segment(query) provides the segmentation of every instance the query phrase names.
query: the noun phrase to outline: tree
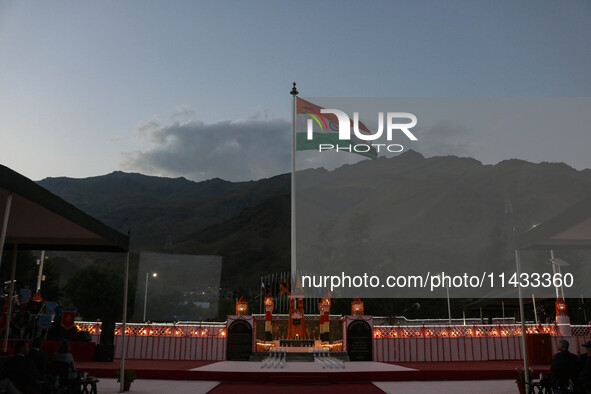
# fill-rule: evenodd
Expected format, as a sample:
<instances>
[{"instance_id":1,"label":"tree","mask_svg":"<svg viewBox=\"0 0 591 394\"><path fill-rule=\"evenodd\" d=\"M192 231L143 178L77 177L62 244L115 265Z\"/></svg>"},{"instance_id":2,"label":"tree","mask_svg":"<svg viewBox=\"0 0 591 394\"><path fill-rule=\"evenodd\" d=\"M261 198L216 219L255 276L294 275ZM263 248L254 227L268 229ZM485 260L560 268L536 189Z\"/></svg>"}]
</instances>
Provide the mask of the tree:
<instances>
[{"instance_id":1,"label":"tree","mask_svg":"<svg viewBox=\"0 0 591 394\"><path fill-rule=\"evenodd\" d=\"M29 251L17 251L17 260L15 274L15 292L27 285L35 293L38 276L39 268L37 264L38 254L36 256ZM52 264L52 259L49 259L44 262L43 273L47 279L41 283L41 293L44 299L50 301L59 301L61 295L59 285L60 271ZM12 261L12 250L5 250L3 256L0 274L0 280L3 282L10 280Z\"/></svg>"},{"instance_id":2,"label":"tree","mask_svg":"<svg viewBox=\"0 0 591 394\"><path fill-rule=\"evenodd\" d=\"M86 320L95 320L100 319L103 323L103 328L101 336L101 343L113 343L111 327L122 318L123 309L123 290L124 280L122 267L118 267L108 264L94 263L78 270L68 281L64 289L67 299L74 305L78 307L79 314ZM128 297L128 316L133 315L133 297ZM130 281L128 294L135 294L135 285Z\"/></svg>"}]
</instances>

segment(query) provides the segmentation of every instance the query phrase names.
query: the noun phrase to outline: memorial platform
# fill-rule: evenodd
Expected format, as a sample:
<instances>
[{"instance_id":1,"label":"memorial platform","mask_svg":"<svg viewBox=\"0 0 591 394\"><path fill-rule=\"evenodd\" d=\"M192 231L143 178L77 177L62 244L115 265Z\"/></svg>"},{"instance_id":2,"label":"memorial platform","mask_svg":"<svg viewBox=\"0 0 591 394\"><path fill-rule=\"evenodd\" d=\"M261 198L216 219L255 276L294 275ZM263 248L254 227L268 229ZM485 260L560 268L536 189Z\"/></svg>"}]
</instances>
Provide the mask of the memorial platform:
<instances>
[{"instance_id":1,"label":"memorial platform","mask_svg":"<svg viewBox=\"0 0 591 394\"><path fill-rule=\"evenodd\" d=\"M287 359L287 362L314 362L314 353L311 351L306 351L306 348L294 348L296 349L300 349L300 351L294 350L288 348L285 352L285 355ZM252 354L249 361L261 361L269 356L269 352L258 352ZM334 358L341 361L350 361L347 353L330 353L330 357Z\"/></svg>"},{"instance_id":2,"label":"memorial platform","mask_svg":"<svg viewBox=\"0 0 591 394\"><path fill-rule=\"evenodd\" d=\"M261 369L261 362L251 361L222 361L218 362L196 361L134 360L127 360L125 367L135 371L138 379L185 380L197 380L227 382L240 382L274 384L303 384L356 383L399 381L476 380L514 379L515 369L523 367L523 361L435 362L382 363L378 362L345 362L345 369L322 369L317 363L297 362L287 362L283 369ZM119 367L119 359L112 362L77 362L76 367L82 372L87 371L89 375L106 378L114 378ZM535 375L549 371L549 365L533 365Z\"/></svg>"}]
</instances>

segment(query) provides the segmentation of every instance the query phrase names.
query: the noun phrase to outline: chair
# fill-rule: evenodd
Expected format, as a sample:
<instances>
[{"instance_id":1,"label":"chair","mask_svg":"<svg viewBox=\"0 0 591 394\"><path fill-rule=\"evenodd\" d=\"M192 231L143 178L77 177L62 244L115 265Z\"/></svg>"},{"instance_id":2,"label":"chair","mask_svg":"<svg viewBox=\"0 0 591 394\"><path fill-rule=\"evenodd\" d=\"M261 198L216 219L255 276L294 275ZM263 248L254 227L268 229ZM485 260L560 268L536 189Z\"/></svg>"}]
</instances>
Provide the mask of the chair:
<instances>
[{"instance_id":1,"label":"chair","mask_svg":"<svg viewBox=\"0 0 591 394\"><path fill-rule=\"evenodd\" d=\"M81 379L79 371L73 368L71 364L65 362L57 361L52 361L49 366L49 370L52 375L55 376L59 385L59 388L62 393L72 394L76 394L80 393L81 389ZM69 374L74 373L77 375L75 378L71 378Z\"/></svg>"}]
</instances>

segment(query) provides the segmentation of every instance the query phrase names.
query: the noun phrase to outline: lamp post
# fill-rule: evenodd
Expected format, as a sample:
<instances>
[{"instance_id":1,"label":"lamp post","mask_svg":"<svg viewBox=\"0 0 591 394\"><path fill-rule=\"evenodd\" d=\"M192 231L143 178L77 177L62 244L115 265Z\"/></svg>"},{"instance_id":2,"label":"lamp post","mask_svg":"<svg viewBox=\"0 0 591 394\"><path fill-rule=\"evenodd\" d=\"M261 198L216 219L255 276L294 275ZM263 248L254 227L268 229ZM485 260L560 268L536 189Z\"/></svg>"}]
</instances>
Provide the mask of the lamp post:
<instances>
[{"instance_id":1,"label":"lamp post","mask_svg":"<svg viewBox=\"0 0 591 394\"><path fill-rule=\"evenodd\" d=\"M556 274L562 275L561 274L561 267L564 266L569 266L569 264L565 261L559 258L555 258L554 256L554 252L555 251L551 250L551 257L548 263L552 265L553 276L553 280ZM561 287L556 286L556 298L560 298L564 299L564 288L561 283ZM560 288L560 292L559 294L559 290Z\"/></svg>"},{"instance_id":2,"label":"lamp post","mask_svg":"<svg viewBox=\"0 0 591 394\"><path fill-rule=\"evenodd\" d=\"M451 327L452 323L451 310L450 301L449 286L446 286L447 296L448 317L449 321L449 324Z\"/></svg>"},{"instance_id":3,"label":"lamp post","mask_svg":"<svg viewBox=\"0 0 591 394\"><path fill-rule=\"evenodd\" d=\"M146 322L147 301L148 288L149 272L146 272L145 285L145 291L144 304L143 317L143 321ZM156 273L152 273L152 277L155 278L159 275Z\"/></svg>"},{"instance_id":4,"label":"lamp post","mask_svg":"<svg viewBox=\"0 0 591 394\"><path fill-rule=\"evenodd\" d=\"M452 322L451 314L450 297L449 290L449 286L446 285L447 302L448 316L449 325L451 326ZM444 277L443 272L435 276L441 278L442 281L444 281Z\"/></svg>"}]
</instances>

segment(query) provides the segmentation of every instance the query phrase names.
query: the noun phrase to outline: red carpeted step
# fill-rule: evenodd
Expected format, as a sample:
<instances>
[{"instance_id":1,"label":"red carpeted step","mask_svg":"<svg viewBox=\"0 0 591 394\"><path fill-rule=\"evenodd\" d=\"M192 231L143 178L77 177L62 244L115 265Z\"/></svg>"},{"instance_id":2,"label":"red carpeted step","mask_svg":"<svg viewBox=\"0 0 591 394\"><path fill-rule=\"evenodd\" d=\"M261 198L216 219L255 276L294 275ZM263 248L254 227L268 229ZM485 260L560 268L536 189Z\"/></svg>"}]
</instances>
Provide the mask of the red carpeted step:
<instances>
[{"instance_id":1,"label":"red carpeted step","mask_svg":"<svg viewBox=\"0 0 591 394\"><path fill-rule=\"evenodd\" d=\"M383 391L371 383L363 384L341 384L319 385L283 385L261 384L248 384L226 383L221 383L208 393L213 394L231 394L240 393L273 394L281 393L282 394L300 394L303 392L308 393L337 394L383 394Z\"/></svg>"}]
</instances>

